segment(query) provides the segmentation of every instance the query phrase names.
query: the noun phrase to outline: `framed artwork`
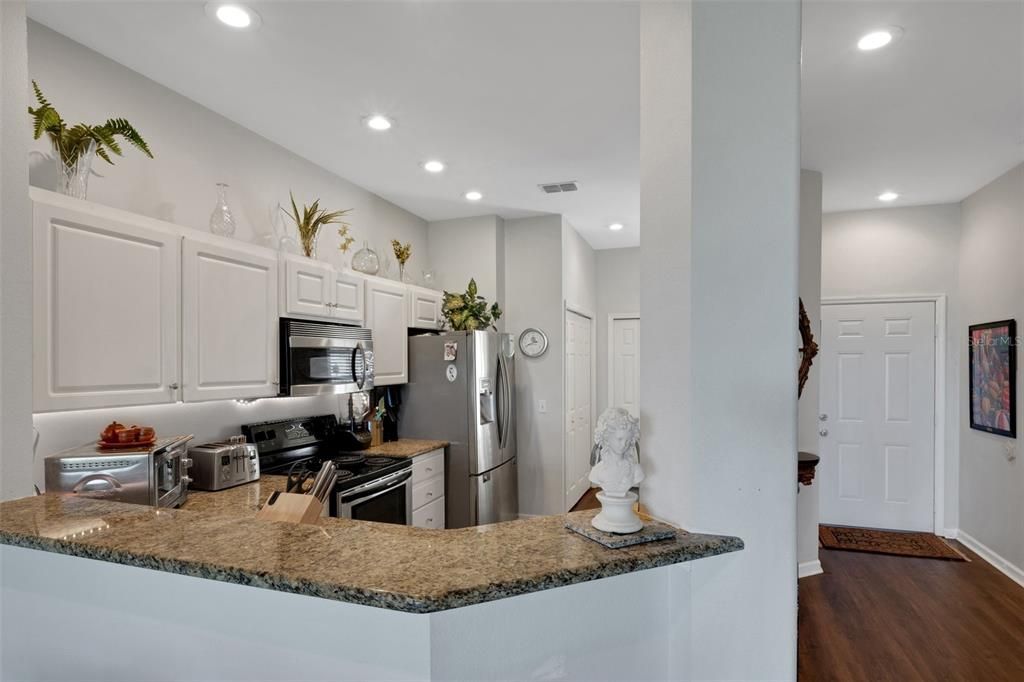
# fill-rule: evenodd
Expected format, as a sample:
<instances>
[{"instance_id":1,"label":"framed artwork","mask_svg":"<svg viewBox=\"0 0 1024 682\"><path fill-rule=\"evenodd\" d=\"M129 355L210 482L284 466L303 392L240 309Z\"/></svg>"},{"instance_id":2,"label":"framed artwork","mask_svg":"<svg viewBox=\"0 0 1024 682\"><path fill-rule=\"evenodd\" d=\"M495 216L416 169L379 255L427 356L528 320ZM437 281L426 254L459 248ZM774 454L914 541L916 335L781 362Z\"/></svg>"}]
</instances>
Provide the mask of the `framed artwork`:
<instances>
[{"instance_id":1,"label":"framed artwork","mask_svg":"<svg viewBox=\"0 0 1024 682\"><path fill-rule=\"evenodd\" d=\"M970 401L970 428L1016 439L1016 348L1017 340L1015 319L969 326L969 379Z\"/></svg>"}]
</instances>

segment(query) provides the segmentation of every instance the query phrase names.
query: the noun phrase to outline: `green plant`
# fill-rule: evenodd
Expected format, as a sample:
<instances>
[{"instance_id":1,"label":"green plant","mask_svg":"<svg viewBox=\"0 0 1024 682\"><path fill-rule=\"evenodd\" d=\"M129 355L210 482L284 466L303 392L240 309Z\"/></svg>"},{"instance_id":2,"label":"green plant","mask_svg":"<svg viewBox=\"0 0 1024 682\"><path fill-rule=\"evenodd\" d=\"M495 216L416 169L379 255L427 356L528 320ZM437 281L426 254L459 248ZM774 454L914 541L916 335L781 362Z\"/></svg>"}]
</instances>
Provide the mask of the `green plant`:
<instances>
[{"instance_id":1,"label":"green plant","mask_svg":"<svg viewBox=\"0 0 1024 682\"><path fill-rule=\"evenodd\" d=\"M315 200L310 206L303 205L301 213L296 204L294 197L290 191L292 212L282 209L295 223L299 233L300 241L304 252L307 257L313 257L317 234L322 227L329 224L337 224L346 229L351 226L341 219L351 213L353 209L330 212L319 207L319 199Z\"/></svg>"},{"instance_id":2,"label":"green plant","mask_svg":"<svg viewBox=\"0 0 1024 682\"><path fill-rule=\"evenodd\" d=\"M471 279L465 293L451 293L445 290L443 296L442 312L450 328L456 331L484 329L488 327L496 330L493 323L501 318L502 312L497 302L489 306L485 298L479 295L475 279Z\"/></svg>"},{"instance_id":3,"label":"green plant","mask_svg":"<svg viewBox=\"0 0 1024 682\"><path fill-rule=\"evenodd\" d=\"M154 158L148 145L137 130L124 118L112 118L99 125L89 125L82 123L69 127L50 102L46 99L37 83L33 80L32 85L39 106L34 109L30 106L27 111L34 119L33 132L34 139L38 139L45 133L51 140L63 163L69 166L73 164L88 150L90 143L95 143L95 153L107 162L113 164L110 155L123 156L122 151L116 137L126 140L149 157Z\"/></svg>"}]
</instances>

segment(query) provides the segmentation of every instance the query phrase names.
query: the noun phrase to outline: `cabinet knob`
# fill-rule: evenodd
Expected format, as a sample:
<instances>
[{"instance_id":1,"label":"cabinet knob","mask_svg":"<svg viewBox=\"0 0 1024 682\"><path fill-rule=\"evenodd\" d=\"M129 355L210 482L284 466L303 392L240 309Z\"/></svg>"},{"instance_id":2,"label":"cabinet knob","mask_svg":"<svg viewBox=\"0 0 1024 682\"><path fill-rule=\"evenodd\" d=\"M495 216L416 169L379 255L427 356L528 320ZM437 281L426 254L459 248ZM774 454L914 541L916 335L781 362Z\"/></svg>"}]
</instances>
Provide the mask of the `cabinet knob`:
<instances>
[{"instance_id":1,"label":"cabinet knob","mask_svg":"<svg viewBox=\"0 0 1024 682\"><path fill-rule=\"evenodd\" d=\"M427 497L432 497L432 492L429 492L429 490L426 494Z\"/></svg>"},{"instance_id":2,"label":"cabinet knob","mask_svg":"<svg viewBox=\"0 0 1024 682\"><path fill-rule=\"evenodd\" d=\"M827 429L823 428L818 432L820 436L824 437L828 436L829 433Z\"/></svg>"},{"instance_id":3,"label":"cabinet knob","mask_svg":"<svg viewBox=\"0 0 1024 682\"><path fill-rule=\"evenodd\" d=\"M181 387L180 386L178 382L174 382L169 385L170 390L177 390Z\"/></svg>"}]
</instances>

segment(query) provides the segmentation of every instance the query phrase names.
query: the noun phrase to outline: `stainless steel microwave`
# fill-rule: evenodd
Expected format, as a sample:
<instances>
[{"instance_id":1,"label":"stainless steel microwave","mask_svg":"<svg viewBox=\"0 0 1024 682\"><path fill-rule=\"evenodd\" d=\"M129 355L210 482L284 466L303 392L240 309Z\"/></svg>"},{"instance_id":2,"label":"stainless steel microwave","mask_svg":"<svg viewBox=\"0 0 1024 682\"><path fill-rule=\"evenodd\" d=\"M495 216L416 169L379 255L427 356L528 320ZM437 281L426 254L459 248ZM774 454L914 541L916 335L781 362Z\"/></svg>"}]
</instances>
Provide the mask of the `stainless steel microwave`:
<instances>
[{"instance_id":1,"label":"stainless steel microwave","mask_svg":"<svg viewBox=\"0 0 1024 682\"><path fill-rule=\"evenodd\" d=\"M372 332L366 329L333 323L280 318L281 381L280 394L286 396L306 396L348 393L371 390L374 385L374 366Z\"/></svg>"}]
</instances>

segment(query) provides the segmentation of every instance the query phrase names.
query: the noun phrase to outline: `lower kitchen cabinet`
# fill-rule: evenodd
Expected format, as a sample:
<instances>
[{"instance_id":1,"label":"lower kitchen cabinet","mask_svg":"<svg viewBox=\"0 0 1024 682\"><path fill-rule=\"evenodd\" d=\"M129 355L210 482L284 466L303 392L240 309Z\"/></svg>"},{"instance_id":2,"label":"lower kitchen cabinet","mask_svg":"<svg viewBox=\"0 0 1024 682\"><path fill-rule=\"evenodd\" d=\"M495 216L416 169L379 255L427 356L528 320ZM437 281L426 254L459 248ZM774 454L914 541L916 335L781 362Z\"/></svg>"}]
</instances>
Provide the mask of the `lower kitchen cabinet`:
<instances>
[{"instance_id":1,"label":"lower kitchen cabinet","mask_svg":"<svg viewBox=\"0 0 1024 682\"><path fill-rule=\"evenodd\" d=\"M444 449L439 449L415 457L413 461L412 490L412 526L424 528L445 528L445 488Z\"/></svg>"},{"instance_id":2,"label":"lower kitchen cabinet","mask_svg":"<svg viewBox=\"0 0 1024 682\"><path fill-rule=\"evenodd\" d=\"M408 317L407 288L403 283L367 276L365 286L366 306L365 304L366 327L372 330L374 349L374 382L376 386L381 386L406 383L408 379Z\"/></svg>"},{"instance_id":3,"label":"lower kitchen cabinet","mask_svg":"<svg viewBox=\"0 0 1024 682\"><path fill-rule=\"evenodd\" d=\"M33 203L34 411L81 409L175 402L179 397L179 363L180 232L155 220L32 188L31 196Z\"/></svg>"},{"instance_id":4,"label":"lower kitchen cabinet","mask_svg":"<svg viewBox=\"0 0 1024 682\"><path fill-rule=\"evenodd\" d=\"M182 321L183 357L182 388L184 401L270 397L278 395L278 260L275 254L241 244L226 244L221 240L186 237L183 243L182 272Z\"/></svg>"}]
</instances>

